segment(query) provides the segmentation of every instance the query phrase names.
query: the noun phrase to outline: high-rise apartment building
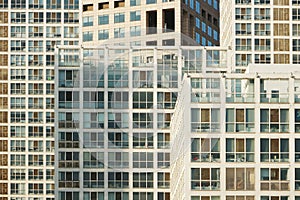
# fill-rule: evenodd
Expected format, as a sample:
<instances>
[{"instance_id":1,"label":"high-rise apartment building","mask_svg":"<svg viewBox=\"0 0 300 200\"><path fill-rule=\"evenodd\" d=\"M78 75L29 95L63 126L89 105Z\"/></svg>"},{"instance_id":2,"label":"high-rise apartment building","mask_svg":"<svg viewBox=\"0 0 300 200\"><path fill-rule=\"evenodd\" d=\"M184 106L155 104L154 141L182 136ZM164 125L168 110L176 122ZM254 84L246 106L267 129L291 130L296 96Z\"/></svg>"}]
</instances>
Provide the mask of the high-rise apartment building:
<instances>
[{"instance_id":1,"label":"high-rise apartment building","mask_svg":"<svg viewBox=\"0 0 300 200\"><path fill-rule=\"evenodd\" d=\"M132 41L131 45L145 44L150 45L170 45L177 44L174 39L179 37L173 33L184 33L194 39L179 39L189 44L193 41L205 45L218 45L219 41L218 16L218 0L177 2L135 1L92 1L70 0L0 0L0 104L1 108L0 117L0 199L25 200L54 199L54 158L54 136L57 132L54 128L54 63L55 59L54 50L56 45L80 45L82 40L86 43L92 40L101 43L105 40L109 41L113 38L119 43L116 38L122 38L125 33L130 37L138 38L137 41ZM76 75L75 71L67 70L58 74L65 82L65 87L70 87L72 77ZM58 134L62 140L71 141L69 132ZM145 43L141 34L153 36ZM59 144L68 148L70 144L76 149L76 144L71 143ZM70 154L59 155L63 158L70 159ZM160 40L159 34L167 35L166 39ZM61 199L69 199L68 194L64 197L62 193ZM68 178L70 173L59 174ZM76 103L77 96L71 97ZM69 92L65 98L69 101ZM76 153L72 157L76 161ZM118 139L121 134L115 134ZM79 25L83 20L83 27ZM56 167L63 167L58 163ZM95 76L91 71L90 76ZM66 167L71 165L67 162ZM66 185L72 184L69 181ZM89 12L92 7L93 12Z\"/></svg>"},{"instance_id":2,"label":"high-rise apartment building","mask_svg":"<svg viewBox=\"0 0 300 200\"><path fill-rule=\"evenodd\" d=\"M218 0L199 1L195 0L185 1L158 1L154 0L108 1L98 1L82 0L82 43L81 48L62 46L57 49L56 94L56 128L57 132L55 149L56 155L56 199L95 199L124 200L128 199L141 200L170 200L170 194L170 136L169 125L178 93L179 83L184 72L202 72L201 60L205 59L198 48L193 49L185 48L180 49L178 45L207 45L211 46L219 44L219 37ZM219 54L212 51L207 54L207 59L219 59Z\"/></svg>"},{"instance_id":3,"label":"high-rise apartment building","mask_svg":"<svg viewBox=\"0 0 300 200\"><path fill-rule=\"evenodd\" d=\"M68 47L58 49L56 97L56 113L57 119L56 123L57 133L56 138L57 172L57 199L94 199L125 200L129 199L138 200L170 200L170 144L170 138L172 134L169 129L171 119L179 90L179 86L184 73L200 73L204 71L222 71L228 64L225 59L227 54L226 50L197 47L146 47L110 46L97 47L83 46L81 48L75 49Z\"/></svg>"},{"instance_id":4,"label":"high-rise apartment building","mask_svg":"<svg viewBox=\"0 0 300 200\"><path fill-rule=\"evenodd\" d=\"M199 44L203 46L212 46L219 45L219 5L218 0L163 0L127 0L111 1L107 0L99 1L83 0L83 6L82 14L83 24L83 43L88 44L107 44L141 46L165 46L192 45Z\"/></svg>"},{"instance_id":5,"label":"high-rise apartment building","mask_svg":"<svg viewBox=\"0 0 300 200\"><path fill-rule=\"evenodd\" d=\"M55 133L54 126L54 66L55 60L54 53L55 45L79 45L79 11L80 5L78 0L0 0L0 103L0 200L46 200L54 199L54 137Z\"/></svg>"},{"instance_id":6,"label":"high-rise apartment building","mask_svg":"<svg viewBox=\"0 0 300 200\"><path fill-rule=\"evenodd\" d=\"M181 89L171 124L172 137L171 164L171 199L212 200L300 200L300 194L299 135L299 93L298 52L298 14L300 2L296 0L229 0L220 2L221 40L221 46L230 48L226 59L232 63L227 69L218 74L190 74L186 76Z\"/></svg>"},{"instance_id":7,"label":"high-rise apartment building","mask_svg":"<svg viewBox=\"0 0 300 200\"><path fill-rule=\"evenodd\" d=\"M244 74L237 73L205 74L192 74L186 75L181 88L171 123L172 140L171 161L171 199L212 200L300 200L300 161L299 156L300 146L299 123L300 119L299 90L300 78L296 66L290 65L289 69L272 66L267 69L263 69L259 66L250 66L250 70Z\"/></svg>"},{"instance_id":8,"label":"high-rise apartment building","mask_svg":"<svg viewBox=\"0 0 300 200\"><path fill-rule=\"evenodd\" d=\"M223 12L220 12L221 26L221 46L230 46L234 51L231 59L236 63L232 70L244 71L249 63L262 65L271 64L283 66L287 66L290 64L299 64L299 38L300 33L299 24L299 9L300 1L296 0L229 0L220 2L220 7Z\"/></svg>"}]
</instances>

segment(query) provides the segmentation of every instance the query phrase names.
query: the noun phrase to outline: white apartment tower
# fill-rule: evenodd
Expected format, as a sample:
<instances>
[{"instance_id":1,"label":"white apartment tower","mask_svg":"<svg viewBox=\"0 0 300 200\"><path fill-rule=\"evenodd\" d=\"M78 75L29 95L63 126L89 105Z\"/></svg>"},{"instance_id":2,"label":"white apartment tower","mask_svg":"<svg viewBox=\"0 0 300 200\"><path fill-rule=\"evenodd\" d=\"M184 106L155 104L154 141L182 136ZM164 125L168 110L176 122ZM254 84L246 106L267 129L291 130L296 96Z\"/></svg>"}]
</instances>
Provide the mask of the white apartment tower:
<instances>
[{"instance_id":1,"label":"white apartment tower","mask_svg":"<svg viewBox=\"0 0 300 200\"><path fill-rule=\"evenodd\" d=\"M239 72L243 72L249 63L262 66L269 64L279 65L283 67L292 64L299 64L299 29L299 19L300 8L299 10L300 1L296 0L230 0L220 2L220 11L221 29L221 46L230 46L234 51L234 52L231 58L236 63L232 70Z\"/></svg>"},{"instance_id":2,"label":"white apartment tower","mask_svg":"<svg viewBox=\"0 0 300 200\"><path fill-rule=\"evenodd\" d=\"M221 40L221 46L233 50L228 52L227 60L233 64L218 74L209 73L205 74L187 74L181 88L171 123L171 171L171 199L212 200L300 200L300 179L299 150L300 143L299 128L299 55L298 51L299 35L299 10L300 0L225 0L220 2Z\"/></svg>"},{"instance_id":3,"label":"white apartment tower","mask_svg":"<svg viewBox=\"0 0 300 200\"><path fill-rule=\"evenodd\" d=\"M223 49L196 47L163 47L141 46L137 47L119 46L82 46L81 48L63 47L59 48L56 72L56 98L56 129L58 133L56 137L56 177L57 199L77 199L142 200L170 200L170 151L170 123L179 90L179 85L184 73L200 73L204 71L218 71L225 70L227 51Z\"/></svg>"},{"instance_id":4,"label":"white apartment tower","mask_svg":"<svg viewBox=\"0 0 300 200\"><path fill-rule=\"evenodd\" d=\"M56 199L115 200L170 200L170 136L169 125L178 93L179 83L184 72L199 72L203 70L200 64L202 59L206 59L206 54L201 54L200 47L179 47L179 45L218 45L219 41L218 20L218 0L167 1L161 0L124 0L116 1L100 0L83 0L82 5L82 43L80 47L59 46L57 53L55 100L57 121L55 122L57 131L55 148L56 156ZM207 55L208 59L220 59L219 53L210 50ZM222 58L227 57L222 54Z\"/></svg>"},{"instance_id":5,"label":"white apartment tower","mask_svg":"<svg viewBox=\"0 0 300 200\"><path fill-rule=\"evenodd\" d=\"M290 70L273 72L267 71L260 71L261 66L250 66L256 69L244 74L237 73L209 74L194 74L186 75L181 88L171 123L171 199L210 200L300 200L300 165L299 152L300 138L299 115L300 111L299 100L299 73L293 72L298 68L290 66Z\"/></svg>"},{"instance_id":6,"label":"white apartment tower","mask_svg":"<svg viewBox=\"0 0 300 200\"><path fill-rule=\"evenodd\" d=\"M80 5L78 0L0 0L0 103L0 200L54 200L54 142L55 133L54 126L54 53L55 45L79 45L79 11Z\"/></svg>"}]
</instances>

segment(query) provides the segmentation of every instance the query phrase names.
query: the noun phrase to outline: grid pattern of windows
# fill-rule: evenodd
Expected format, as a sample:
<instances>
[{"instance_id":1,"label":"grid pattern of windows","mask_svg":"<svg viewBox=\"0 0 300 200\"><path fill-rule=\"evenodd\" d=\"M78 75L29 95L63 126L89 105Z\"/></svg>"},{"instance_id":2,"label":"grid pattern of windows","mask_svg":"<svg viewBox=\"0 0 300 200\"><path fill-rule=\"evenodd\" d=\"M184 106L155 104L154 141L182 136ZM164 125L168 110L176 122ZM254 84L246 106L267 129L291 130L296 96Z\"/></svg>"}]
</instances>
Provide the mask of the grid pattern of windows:
<instances>
[{"instance_id":1,"label":"grid pattern of windows","mask_svg":"<svg viewBox=\"0 0 300 200\"><path fill-rule=\"evenodd\" d=\"M255 102L248 101L246 105L241 101L232 101L227 105L221 108L219 106L209 107L204 104L198 107L195 101L192 114L188 116L196 126L188 126L198 130L192 132L193 140L187 148L191 150L190 159L194 169L199 169L193 180L193 190L219 190L221 186L219 177L226 177L227 190L253 190L255 181L260 182L258 177L253 176L252 168L242 168L255 164L245 162L260 162L264 165L268 162L286 162L292 159L294 153L289 151L289 146L293 144L293 140L283 141L289 137L286 133L281 135L278 147L272 140L276 139L270 127L274 124L279 127L284 127L288 124L288 132L293 130L289 122L294 115L292 108L284 104L276 105L283 102L274 102L270 109L267 101L258 108L253 105L260 103L260 93L255 95ZM111 105L107 102L100 108L101 112L93 111L92 113L102 113L103 128L110 128L102 133L84 132L81 136L88 138L84 142L100 151L87 149L83 151L84 155L84 168L99 168L104 171L104 177L108 177L108 173L112 173L113 170L124 173L128 170L128 188L133 185L137 188L168 187L168 174L153 172L153 186L146 186L151 183L151 176L141 177L140 173L148 173L147 168L162 168L162 172L167 172L170 165L170 153L168 149L171 134L168 129L164 130L164 125L168 125L172 111L163 109L168 108L173 102L173 93L167 89L154 86L154 90L147 88L133 88L133 72L145 67L158 74L158 71L151 70L152 65L138 66L128 70L126 66L131 66L131 62L121 58L121 62L113 63L115 70L125 66L129 78L127 82L128 88L110 88L103 93L103 101L112 101ZM254 80L236 80L233 84L206 78L193 84L205 84L208 92L217 90L226 85L229 92L237 97L246 98L247 91L261 91L252 89ZM158 67L167 63L177 62L176 55L166 55L161 57L156 55L153 58ZM262 140L254 132L260 132L260 127L269 125L268 132L264 132ZM225 163L226 167L220 166L224 171L218 170L217 166L210 167L212 162ZM160 102L161 106L158 111L151 111L156 100ZM119 56L128 52L118 49L113 52ZM278 110L278 120L272 120L274 114L272 110ZM121 184L115 184L109 188L127 188ZM255 76L255 85L261 87L260 81ZM275 98L282 93L274 91L271 95ZM124 122L128 123L120 131L118 126ZM103 88L108 88L109 82L105 79ZM224 90L219 98L228 97ZM196 162L203 162L201 168L197 168ZM235 199L242 198L241 195L232 197ZM266 145L265 139L273 144ZM153 83L158 78L154 74ZM129 168L141 169L138 172ZM93 121L92 117L84 122ZM263 145L256 141L258 137ZM275 185L281 180L274 180ZM254 151L255 147L262 151ZM255 165L255 173L259 173ZM105 76L110 75L105 70ZM90 94L90 89L84 91ZM133 152L127 150L133 147ZM226 152L220 150L226 147ZM85 109L82 113L90 112ZM85 180L98 180L98 178L90 179ZM268 120L261 116L268 116ZM140 182L147 182L145 186ZM138 191L139 195L145 191ZM102 154L104 149L109 150ZM155 132L160 127L159 133ZM128 193L131 198L133 193ZM144 130L148 128L156 130ZM276 169L272 165L270 169ZM161 195L161 199L167 196ZM123 107L122 103L128 104ZM224 131L225 135L219 132ZM161 149L156 152L156 148ZM227 117L222 119L220 116ZM262 169L267 168L263 165ZM234 103L238 103L236 107ZM241 164L233 164L238 162ZM263 182L268 180L260 180Z\"/></svg>"}]
</instances>

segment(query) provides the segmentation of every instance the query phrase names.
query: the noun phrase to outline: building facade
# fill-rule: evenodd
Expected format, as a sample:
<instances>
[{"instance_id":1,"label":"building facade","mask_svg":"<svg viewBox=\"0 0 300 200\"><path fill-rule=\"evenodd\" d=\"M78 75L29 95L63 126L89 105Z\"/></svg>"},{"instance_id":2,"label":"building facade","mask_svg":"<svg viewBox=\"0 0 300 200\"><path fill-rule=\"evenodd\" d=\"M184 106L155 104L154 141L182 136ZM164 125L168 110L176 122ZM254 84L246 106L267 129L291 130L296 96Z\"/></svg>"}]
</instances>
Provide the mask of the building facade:
<instances>
[{"instance_id":1,"label":"building facade","mask_svg":"<svg viewBox=\"0 0 300 200\"><path fill-rule=\"evenodd\" d=\"M54 53L55 45L62 44L66 45L79 44L79 11L80 5L78 0L0 0L0 103L0 170L0 199L5 200L50 200L54 199L54 134Z\"/></svg>"},{"instance_id":2,"label":"building facade","mask_svg":"<svg viewBox=\"0 0 300 200\"><path fill-rule=\"evenodd\" d=\"M287 66L290 64L299 64L299 50L298 46L299 42L299 19L298 15L300 2L296 0L232 0L228 1L222 1L220 5L221 10L226 10L226 12L221 12L220 14L221 24L221 46L229 46L235 51L231 57L235 64L233 71L242 72L245 70L248 64L264 65L269 64Z\"/></svg>"},{"instance_id":3,"label":"building facade","mask_svg":"<svg viewBox=\"0 0 300 200\"><path fill-rule=\"evenodd\" d=\"M219 45L219 6L217 0L165 1L148 0L144 1L137 0L125 1L100 1L82 0L82 48L75 49L64 46L59 47L57 52L56 103L57 113L56 129L58 133L56 139L56 199L108 199L112 200L127 199L170 200L170 171L169 167L170 153L169 146L170 138L169 125L178 93L179 84L183 72L201 72L203 67L196 63L203 59L200 48L180 50L178 45L207 45L212 46ZM218 59L218 55L211 52L209 59ZM163 46L174 46L169 48Z\"/></svg>"},{"instance_id":4,"label":"building facade","mask_svg":"<svg viewBox=\"0 0 300 200\"><path fill-rule=\"evenodd\" d=\"M219 45L219 5L218 0L187 0L183 1L177 0L164 0L160 1L154 0L133 0L127 1L123 0L117 1L111 1L105 0L100 2L89 0L83 0L83 43L94 45L95 43L100 44L136 46L140 45L145 46L165 46L192 45L213 46Z\"/></svg>"},{"instance_id":5,"label":"building facade","mask_svg":"<svg viewBox=\"0 0 300 200\"><path fill-rule=\"evenodd\" d=\"M0 97L1 115L0 135L0 199L29 200L53 199L55 187L54 181L55 155L54 149L55 143L54 136L57 131L54 128L55 117L54 112L55 103L54 96L54 65L55 61L54 50L56 45L78 45L82 43L93 43L90 38L95 41L99 40L99 45L104 40L108 41L114 37L119 46L122 42L117 39L123 37L125 26L129 37L137 37L140 42L132 41L130 45L138 45L143 44L144 38L138 35L145 29L144 33L153 36L146 45L154 45L158 44L171 45L177 44L174 39L176 33L186 29L181 28L182 17L178 17L180 12L179 5L186 5L186 12L190 17L189 27L194 26L193 30L189 30L186 34L192 38L180 39L189 44L195 41L202 44L215 45L219 44L218 30L218 1L194 1L182 3L178 1L169 2L107 1L55 0L0 0L0 83L1 87ZM58 75L65 79L65 87L69 87L69 80L76 76L73 72L67 71ZM156 38L162 33L168 35L166 39L155 42ZM205 39L200 38L200 19L204 23L202 27ZM68 141L70 134L61 134L61 137ZM66 199L70 196L61 194L60 199ZM60 144L62 148L69 148L69 144ZM199 9L203 9L203 13L201 18ZM66 156L69 160L69 153L60 157ZM109 29L109 36L105 33ZM63 164L56 165L63 168ZM91 71L90 76L95 76ZM127 9L132 6L135 9ZM64 176L70 176L66 172ZM157 9L161 6L165 8Z\"/></svg>"},{"instance_id":6,"label":"building facade","mask_svg":"<svg viewBox=\"0 0 300 200\"><path fill-rule=\"evenodd\" d=\"M169 129L171 119L179 90L179 86L184 73L200 73L204 71L226 71L226 67L230 65L226 62L227 50L219 48L187 47L138 47L114 46L92 47L88 45L81 48L60 47L57 52L56 89L56 129L58 133L56 137L56 177L57 199L102 199L117 200L121 199L148 200L170 200L170 138L172 134Z\"/></svg>"},{"instance_id":7,"label":"building facade","mask_svg":"<svg viewBox=\"0 0 300 200\"><path fill-rule=\"evenodd\" d=\"M300 78L299 73L282 72L274 73L267 71L258 72L261 66L257 66L256 70L246 74L234 73L212 74L194 74L186 75L180 92L171 123L171 181L171 199L214 200L300 200L299 178L300 177L299 148L300 137L299 132L299 88Z\"/></svg>"}]
</instances>

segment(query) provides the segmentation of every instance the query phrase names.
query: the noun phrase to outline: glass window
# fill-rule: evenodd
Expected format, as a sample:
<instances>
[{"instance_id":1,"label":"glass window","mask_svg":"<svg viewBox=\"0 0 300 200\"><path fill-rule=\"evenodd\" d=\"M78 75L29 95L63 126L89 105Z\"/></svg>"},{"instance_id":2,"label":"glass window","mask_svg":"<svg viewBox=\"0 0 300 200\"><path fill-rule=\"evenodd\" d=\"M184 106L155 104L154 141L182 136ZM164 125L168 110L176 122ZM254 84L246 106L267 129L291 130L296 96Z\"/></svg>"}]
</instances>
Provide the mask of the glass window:
<instances>
[{"instance_id":1,"label":"glass window","mask_svg":"<svg viewBox=\"0 0 300 200\"><path fill-rule=\"evenodd\" d=\"M99 30L98 33L98 40L104 40L109 39L109 30L107 29L105 30Z\"/></svg>"},{"instance_id":2,"label":"glass window","mask_svg":"<svg viewBox=\"0 0 300 200\"><path fill-rule=\"evenodd\" d=\"M226 141L226 162L254 162L254 139L249 138L245 139L241 138L227 138Z\"/></svg>"},{"instance_id":3,"label":"glass window","mask_svg":"<svg viewBox=\"0 0 300 200\"><path fill-rule=\"evenodd\" d=\"M93 16L85 16L87 17L83 17L83 27L92 26L93 26Z\"/></svg>"},{"instance_id":4,"label":"glass window","mask_svg":"<svg viewBox=\"0 0 300 200\"><path fill-rule=\"evenodd\" d=\"M172 113L158 113L157 116L157 128L162 128L162 129L166 128L170 128L170 124L172 115Z\"/></svg>"},{"instance_id":5,"label":"glass window","mask_svg":"<svg viewBox=\"0 0 300 200\"><path fill-rule=\"evenodd\" d=\"M151 70L152 71L146 70L148 71L143 70L139 71L134 70L133 73L133 87L136 88L152 88L153 86L153 71Z\"/></svg>"},{"instance_id":6,"label":"glass window","mask_svg":"<svg viewBox=\"0 0 300 200\"><path fill-rule=\"evenodd\" d=\"M108 132L108 148L128 148L129 145L128 140L128 133L122 132Z\"/></svg>"},{"instance_id":7,"label":"glass window","mask_svg":"<svg viewBox=\"0 0 300 200\"><path fill-rule=\"evenodd\" d=\"M170 148L170 133L164 133L160 132L159 134L158 132L157 139L157 148L160 149L165 149Z\"/></svg>"},{"instance_id":8,"label":"glass window","mask_svg":"<svg viewBox=\"0 0 300 200\"><path fill-rule=\"evenodd\" d=\"M153 152L133 152L133 168L153 168Z\"/></svg>"},{"instance_id":9,"label":"glass window","mask_svg":"<svg viewBox=\"0 0 300 200\"><path fill-rule=\"evenodd\" d=\"M97 200L104 200L104 192L84 192L83 195L83 199L86 200L94 199Z\"/></svg>"},{"instance_id":10,"label":"glass window","mask_svg":"<svg viewBox=\"0 0 300 200\"><path fill-rule=\"evenodd\" d=\"M289 110L287 109L261 109L260 112L260 131L263 132L288 132L289 130Z\"/></svg>"},{"instance_id":11,"label":"glass window","mask_svg":"<svg viewBox=\"0 0 300 200\"><path fill-rule=\"evenodd\" d=\"M102 132L83 132L83 148L96 148L101 149L99 148L104 148L104 133Z\"/></svg>"},{"instance_id":12,"label":"glass window","mask_svg":"<svg viewBox=\"0 0 300 200\"><path fill-rule=\"evenodd\" d=\"M83 188L104 188L104 172L83 172Z\"/></svg>"},{"instance_id":13,"label":"glass window","mask_svg":"<svg viewBox=\"0 0 300 200\"><path fill-rule=\"evenodd\" d=\"M254 109L241 109L227 108L226 111L226 132L254 132Z\"/></svg>"},{"instance_id":14,"label":"glass window","mask_svg":"<svg viewBox=\"0 0 300 200\"><path fill-rule=\"evenodd\" d=\"M256 51L270 51L271 49L271 40L269 39L256 39L255 38L254 43L255 47L254 45Z\"/></svg>"},{"instance_id":15,"label":"glass window","mask_svg":"<svg viewBox=\"0 0 300 200\"><path fill-rule=\"evenodd\" d=\"M206 33L206 23L205 22L201 22L202 32Z\"/></svg>"},{"instance_id":16,"label":"glass window","mask_svg":"<svg viewBox=\"0 0 300 200\"><path fill-rule=\"evenodd\" d=\"M262 138L264 139L260 139L260 158L261 162L288 162L289 160L289 139L274 139Z\"/></svg>"},{"instance_id":17,"label":"glass window","mask_svg":"<svg viewBox=\"0 0 300 200\"><path fill-rule=\"evenodd\" d=\"M59 135L59 140L58 145L59 143L59 148L79 148L79 139L78 132L60 132L58 133Z\"/></svg>"},{"instance_id":18,"label":"glass window","mask_svg":"<svg viewBox=\"0 0 300 200\"><path fill-rule=\"evenodd\" d=\"M251 39L236 39L236 50L239 51L250 51L251 49L251 45L252 47L251 43Z\"/></svg>"},{"instance_id":19,"label":"glass window","mask_svg":"<svg viewBox=\"0 0 300 200\"><path fill-rule=\"evenodd\" d=\"M93 41L93 32L83 32L83 41L85 42L89 41Z\"/></svg>"},{"instance_id":20,"label":"glass window","mask_svg":"<svg viewBox=\"0 0 300 200\"><path fill-rule=\"evenodd\" d=\"M114 23L120 23L125 21L125 13L118 13L114 14Z\"/></svg>"},{"instance_id":21,"label":"glass window","mask_svg":"<svg viewBox=\"0 0 300 200\"><path fill-rule=\"evenodd\" d=\"M253 55L255 56L255 63L264 64L270 64L271 62L271 55L269 54L257 54Z\"/></svg>"},{"instance_id":22,"label":"glass window","mask_svg":"<svg viewBox=\"0 0 300 200\"><path fill-rule=\"evenodd\" d=\"M197 0L196 1L196 9L195 9L198 14L200 14L201 6L200 7L200 2Z\"/></svg>"},{"instance_id":23,"label":"glass window","mask_svg":"<svg viewBox=\"0 0 300 200\"><path fill-rule=\"evenodd\" d=\"M215 30L213 30L213 36L214 40L219 41L219 33Z\"/></svg>"},{"instance_id":24,"label":"glass window","mask_svg":"<svg viewBox=\"0 0 300 200\"><path fill-rule=\"evenodd\" d=\"M176 103L177 97L177 93L171 92L158 92L157 95L157 103L159 108L166 109L170 109L174 108Z\"/></svg>"},{"instance_id":25,"label":"glass window","mask_svg":"<svg viewBox=\"0 0 300 200\"><path fill-rule=\"evenodd\" d=\"M108 172L108 188L128 188L129 184L129 173L127 172Z\"/></svg>"},{"instance_id":26,"label":"glass window","mask_svg":"<svg viewBox=\"0 0 300 200\"><path fill-rule=\"evenodd\" d=\"M154 195L153 192L133 192L133 200L141 200L139 199L148 200L152 200L154 199Z\"/></svg>"},{"instance_id":27,"label":"glass window","mask_svg":"<svg viewBox=\"0 0 300 200\"><path fill-rule=\"evenodd\" d=\"M300 24L293 24L292 27L292 35L295 36L300 36Z\"/></svg>"},{"instance_id":28,"label":"glass window","mask_svg":"<svg viewBox=\"0 0 300 200\"><path fill-rule=\"evenodd\" d=\"M191 3L189 5L191 9L194 9L194 0L190 0L189 2Z\"/></svg>"},{"instance_id":29,"label":"glass window","mask_svg":"<svg viewBox=\"0 0 300 200\"><path fill-rule=\"evenodd\" d=\"M83 127L86 128L104 128L104 113L100 112L84 112L83 115Z\"/></svg>"},{"instance_id":30,"label":"glass window","mask_svg":"<svg viewBox=\"0 0 300 200\"><path fill-rule=\"evenodd\" d=\"M156 0L146 0L146 4L156 4Z\"/></svg>"},{"instance_id":31,"label":"glass window","mask_svg":"<svg viewBox=\"0 0 300 200\"><path fill-rule=\"evenodd\" d=\"M136 128L153 128L153 113L133 113L133 127Z\"/></svg>"},{"instance_id":32,"label":"glass window","mask_svg":"<svg viewBox=\"0 0 300 200\"><path fill-rule=\"evenodd\" d=\"M133 95L133 108L152 108L153 106L153 93L151 92L134 92Z\"/></svg>"},{"instance_id":33,"label":"glass window","mask_svg":"<svg viewBox=\"0 0 300 200\"><path fill-rule=\"evenodd\" d=\"M170 166L170 153L166 153L161 152L157 153L157 167L160 168L169 168Z\"/></svg>"},{"instance_id":34,"label":"glass window","mask_svg":"<svg viewBox=\"0 0 300 200\"><path fill-rule=\"evenodd\" d=\"M108 128L115 129L124 128L128 128L129 124L128 126L129 121L128 117L128 113L123 113L117 112L113 113L109 112L108 115Z\"/></svg>"},{"instance_id":35,"label":"glass window","mask_svg":"<svg viewBox=\"0 0 300 200\"><path fill-rule=\"evenodd\" d=\"M235 19L238 20L250 20L251 18L251 8L236 8L235 11Z\"/></svg>"},{"instance_id":36,"label":"glass window","mask_svg":"<svg viewBox=\"0 0 300 200\"><path fill-rule=\"evenodd\" d=\"M255 35L262 36L269 36L271 34L270 23L255 23L255 29L254 27L255 33Z\"/></svg>"},{"instance_id":37,"label":"glass window","mask_svg":"<svg viewBox=\"0 0 300 200\"><path fill-rule=\"evenodd\" d=\"M214 108L210 109L206 109L204 108L200 109L192 108L191 111L191 127L192 131L197 132L218 132L220 128L220 109L216 109Z\"/></svg>"},{"instance_id":38,"label":"glass window","mask_svg":"<svg viewBox=\"0 0 300 200\"><path fill-rule=\"evenodd\" d=\"M139 0L130 0L130 6L137 6L141 4L141 1Z\"/></svg>"},{"instance_id":39,"label":"glass window","mask_svg":"<svg viewBox=\"0 0 300 200\"><path fill-rule=\"evenodd\" d=\"M192 138L191 141L191 161L194 162L220 162L220 140L216 138Z\"/></svg>"},{"instance_id":40,"label":"glass window","mask_svg":"<svg viewBox=\"0 0 300 200\"><path fill-rule=\"evenodd\" d=\"M270 0L254 0L254 4L257 5L266 5L270 4Z\"/></svg>"},{"instance_id":41,"label":"glass window","mask_svg":"<svg viewBox=\"0 0 300 200\"><path fill-rule=\"evenodd\" d=\"M281 20L281 21L285 20L289 20L289 8L274 8L273 11L274 20ZM274 3L276 4L276 0Z\"/></svg>"},{"instance_id":42,"label":"glass window","mask_svg":"<svg viewBox=\"0 0 300 200\"><path fill-rule=\"evenodd\" d=\"M114 38L124 38L125 36L125 28L115 28L114 31Z\"/></svg>"},{"instance_id":43,"label":"glass window","mask_svg":"<svg viewBox=\"0 0 300 200\"><path fill-rule=\"evenodd\" d=\"M192 168L191 171L191 189L194 190L219 190L220 188L220 169L218 168Z\"/></svg>"},{"instance_id":44,"label":"glass window","mask_svg":"<svg viewBox=\"0 0 300 200\"><path fill-rule=\"evenodd\" d=\"M139 11L133 11L131 12L130 13L130 21L140 21L141 19L141 12Z\"/></svg>"},{"instance_id":45,"label":"glass window","mask_svg":"<svg viewBox=\"0 0 300 200\"><path fill-rule=\"evenodd\" d=\"M86 108L104 108L104 92L85 91L83 93L83 107Z\"/></svg>"},{"instance_id":46,"label":"glass window","mask_svg":"<svg viewBox=\"0 0 300 200\"><path fill-rule=\"evenodd\" d=\"M79 192L59 192L59 199L64 200L72 199L73 200L79 200Z\"/></svg>"},{"instance_id":47,"label":"glass window","mask_svg":"<svg viewBox=\"0 0 300 200\"><path fill-rule=\"evenodd\" d=\"M79 166L79 152L59 152L58 158L59 162L58 164L60 168L78 168Z\"/></svg>"},{"instance_id":48,"label":"glass window","mask_svg":"<svg viewBox=\"0 0 300 200\"><path fill-rule=\"evenodd\" d=\"M131 37L140 36L141 34L141 27L139 26L131 26L130 29L130 35Z\"/></svg>"},{"instance_id":49,"label":"glass window","mask_svg":"<svg viewBox=\"0 0 300 200\"><path fill-rule=\"evenodd\" d=\"M129 166L129 153L127 152L108 152L108 167L111 168L128 168ZM127 182L128 180L128 174L127 176ZM127 183L128 185L128 182Z\"/></svg>"},{"instance_id":50,"label":"glass window","mask_svg":"<svg viewBox=\"0 0 300 200\"><path fill-rule=\"evenodd\" d=\"M108 108L113 108L117 109L128 108L128 100L129 102L128 92L108 92ZM103 105L104 107L104 103L103 101ZM104 96L102 97L104 98ZM104 99L102 100L104 101Z\"/></svg>"},{"instance_id":51,"label":"glass window","mask_svg":"<svg viewBox=\"0 0 300 200\"><path fill-rule=\"evenodd\" d=\"M254 168L227 168L226 171L226 190L235 190L239 191L244 190L254 190L255 180Z\"/></svg>"},{"instance_id":52,"label":"glass window","mask_svg":"<svg viewBox=\"0 0 300 200\"><path fill-rule=\"evenodd\" d=\"M197 28L200 29L201 28L200 25L200 19L196 17L196 19L195 23Z\"/></svg>"},{"instance_id":53,"label":"glass window","mask_svg":"<svg viewBox=\"0 0 300 200\"><path fill-rule=\"evenodd\" d=\"M150 172L146 173L142 172L138 173L139 172L134 172L133 175L133 188L153 188L153 173Z\"/></svg>"},{"instance_id":54,"label":"glass window","mask_svg":"<svg viewBox=\"0 0 300 200\"><path fill-rule=\"evenodd\" d=\"M109 15L100 15L98 18L98 24L101 25L109 24Z\"/></svg>"},{"instance_id":55,"label":"glass window","mask_svg":"<svg viewBox=\"0 0 300 200\"><path fill-rule=\"evenodd\" d=\"M78 11L79 7L79 0L64 0L64 9L67 10L73 10L77 9Z\"/></svg>"},{"instance_id":56,"label":"glass window","mask_svg":"<svg viewBox=\"0 0 300 200\"><path fill-rule=\"evenodd\" d=\"M274 190L278 191L283 190L289 190L289 169L287 168L261 168L260 175L261 173L260 183L261 181L260 188L262 190Z\"/></svg>"},{"instance_id":57,"label":"glass window","mask_svg":"<svg viewBox=\"0 0 300 200\"><path fill-rule=\"evenodd\" d=\"M236 23L235 28L236 26L236 35L251 35L251 23ZM256 27L255 30L256 32Z\"/></svg>"},{"instance_id":58,"label":"glass window","mask_svg":"<svg viewBox=\"0 0 300 200\"><path fill-rule=\"evenodd\" d=\"M270 20L270 8L255 8L254 11L254 19L257 20Z\"/></svg>"},{"instance_id":59,"label":"glass window","mask_svg":"<svg viewBox=\"0 0 300 200\"><path fill-rule=\"evenodd\" d=\"M137 149L144 148L153 148L154 144L153 137L153 133L145 132L134 132L133 135L133 148L139 148Z\"/></svg>"},{"instance_id":60,"label":"glass window","mask_svg":"<svg viewBox=\"0 0 300 200\"><path fill-rule=\"evenodd\" d=\"M59 188L79 188L79 172L58 172L58 178ZM79 192L78 194L78 198L75 198L79 200ZM73 198L71 197L71 199L75 199ZM66 198L66 200L68 199L70 198ZM63 199L65 199L64 197Z\"/></svg>"},{"instance_id":61,"label":"glass window","mask_svg":"<svg viewBox=\"0 0 300 200\"><path fill-rule=\"evenodd\" d=\"M128 86L128 65L127 60L123 59L125 60L119 59L121 60L117 60L111 61L111 63L108 67L108 87L111 88L127 88Z\"/></svg>"}]
</instances>

